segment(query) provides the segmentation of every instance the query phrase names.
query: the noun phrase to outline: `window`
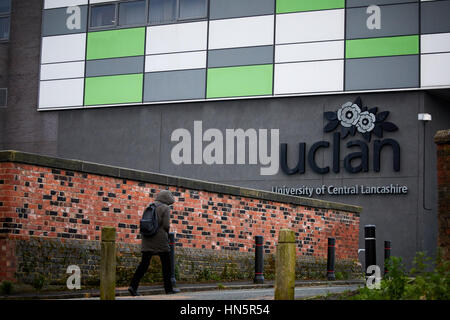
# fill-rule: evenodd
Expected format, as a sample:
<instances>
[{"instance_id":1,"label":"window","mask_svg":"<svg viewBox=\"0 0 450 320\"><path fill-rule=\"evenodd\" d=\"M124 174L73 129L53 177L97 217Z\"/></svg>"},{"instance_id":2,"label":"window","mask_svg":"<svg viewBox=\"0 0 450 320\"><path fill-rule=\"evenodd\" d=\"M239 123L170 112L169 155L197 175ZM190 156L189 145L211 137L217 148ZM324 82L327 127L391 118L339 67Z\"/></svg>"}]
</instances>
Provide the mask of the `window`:
<instances>
[{"instance_id":1,"label":"window","mask_svg":"<svg viewBox=\"0 0 450 320\"><path fill-rule=\"evenodd\" d=\"M149 11L149 20L150 24L158 24L174 22L181 20L201 19L207 17L207 0L150 0Z\"/></svg>"},{"instance_id":2,"label":"window","mask_svg":"<svg viewBox=\"0 0 450 320\"><path fill-rule=\"evenodd\" d=\"M0 0L0 40L9 40L10 28L10 20L11 4L11 0Z\"/></svg>"},{"instance_id":3,"label":"window","mask_svg":"<svg viewBox=\"0 0 450 320\"><path fill-rule=\"evenodd\" d=\"M206 1L204 0L179 0L179 18L184 20L185 19L196 19L203 18L207 16L207 8Z\"/></svg>"},{"instance_id":4,"label":"window","mask_svg":"<svg viewBox=\"0 0 450 320\"><path fill-rule=\"evenodd\" d=\"M208 0L127 0L113 3L90 5L90 28L111 28L127 26L133 26L146 25L148 21L151 24L164 24L197 19L202 19L207 17L207 6Z\"/></svg>"},{"instance_id":5,"label":"window","mask_svg":"<svg viewBox=\"0 0 450 320\"><path fill-rule=\"evenodd\" d=\"M7 88L0 88L0 107L6 107L7 105Z\"/></svg>"},{"instance_id":6,"label":"window","mask_svg":"<svg viewBox=\"0 0 450 320\"><path fill-rule=\"evenodd\" d=\"M120 3L119 8L119 25L131 25L146 24L146 0L141 0L139 1L132 1L128 2Z\"/></svg>"},{"instance_id":7,"label":"window","mask_svg":"<svg viewBox=\"0 0 450 320\"><path fill-rule=\"evenodd\" d=\"M97 27L114 26L116 23L116 4L109 4L105 5L91 6L91 21L90 26L93 27Z\"/></svg>"},{"instance_id":8,"label":"window","mask_svg":"<svg viewBox=\"0 0 450 320\"><path fill-rule=\"evenodd\" d=\"M150 0L149 11L149 19L151 24L158 24L172 22L176 21L176 14L177 0Z\"/></svg>"}]
</instances>

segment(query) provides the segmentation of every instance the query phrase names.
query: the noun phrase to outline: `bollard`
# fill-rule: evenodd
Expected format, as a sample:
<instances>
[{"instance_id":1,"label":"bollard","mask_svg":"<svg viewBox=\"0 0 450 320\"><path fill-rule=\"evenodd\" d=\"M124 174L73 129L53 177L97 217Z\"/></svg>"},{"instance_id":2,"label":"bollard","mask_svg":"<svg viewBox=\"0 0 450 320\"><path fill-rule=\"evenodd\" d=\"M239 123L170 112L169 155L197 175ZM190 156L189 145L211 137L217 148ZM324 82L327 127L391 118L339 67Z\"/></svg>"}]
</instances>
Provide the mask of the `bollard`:
<instances>
[{"instance_id":1,"label":"bollard","mask_svg":"<svg viewBox=\"0 0 450 320\"><path fill-rule=\"evenodd\" d=\"M372 275L367 273L367 268L372 265L376 265L376 239L375 232L376 226L374 225L366 225L365 228L365 262L366 278Z\"/></svg>"},{"instance_id":2,"label":"bollard","mask_svg":"<svg viewBox=\"0 0 450 320\"><path fill-rule=\"evenodd\" d=\"M259 284L263 284L264 282L263 270L264 266L263 242L264 240L263 236L255 236L255 272L254 283Z\"/></svg>"},{"instance_id":3,"label":"bollard","mask_svg":"<svg viewBox=\"0 0 450 320\"><path fill-rule=\"evenodd\" d=\"M287 229L281 229L279 235L276 253L276 268L275 291L275 300L293 300L295 295L295 268L296 260L295 237L294 231Z\"/></svg>"},{"instance_id":4,"label":"bollard","mask_svg":"<svg viewBox=\"0 0 450 320\"><path fill-rule=\"evenodd\" d=\"M177 286L176 285L175 270L175 233L169 233L169 241L170 253L171 273L171 282L173 287Z\"/></svg>"},{"instance_id":5,"label":"bollard","mask_svg":"<svg viewBox=\"0 0 450 320\"><path fill-rule=\"evenodd\" d=\"M331 281L335 280L335 238L328 238L328 245L327 264L327 280Z\"/></svg>"},{"instance_id":6,"label":"bollard","mask_svg":"<svg viewBox=\"0 0 450 320\"><path fill-rule=\"evenodd\" d=\"M387 267L387 262L391 255L391 241L384 241L384 274L386 277L389 271Z\"/></svg>"},{"instance_id":7,"label":"bollard","mask_svg":"<svg viewBox=\"0 0 450 320\"><path fill-rule=\"evenodd\" d=\"M115 300L115 293L116 271L116 250L115 245L116 229L112 227L103 227L101 233L101 254L100 277L100 300Z\"/></svg>"}]
</instances>

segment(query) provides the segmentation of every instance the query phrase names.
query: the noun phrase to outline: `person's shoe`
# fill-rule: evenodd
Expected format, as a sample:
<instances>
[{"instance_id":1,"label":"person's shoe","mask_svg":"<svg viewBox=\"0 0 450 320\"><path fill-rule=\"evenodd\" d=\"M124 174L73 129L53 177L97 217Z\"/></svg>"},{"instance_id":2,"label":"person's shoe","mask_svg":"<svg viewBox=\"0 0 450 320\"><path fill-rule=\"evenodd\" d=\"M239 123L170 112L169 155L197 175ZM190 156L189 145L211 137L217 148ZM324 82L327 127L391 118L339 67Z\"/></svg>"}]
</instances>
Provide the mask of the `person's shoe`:
<instances>
[{"instance_id":1,"label":"person's shoe","mask_svg":"<svg viewBox=\"0 0 450 320\"><path fill-rule=\"evenodd\" d=\"M128 291L131 295L132 296L139 296L141 295L137 292L138 291L130 286L128 289Z\"/></svg>"},{"instance_id":2,"label":"person's shoe","mask_svg":"<svg viewBox=\"0 0 450 320\"><path fill-rule=\"evenodd\" d=\"M180 289L174 288L173 287L172 291L166 292L166 294L175 294L180 293Z\"/></svg>"}]
</instances>

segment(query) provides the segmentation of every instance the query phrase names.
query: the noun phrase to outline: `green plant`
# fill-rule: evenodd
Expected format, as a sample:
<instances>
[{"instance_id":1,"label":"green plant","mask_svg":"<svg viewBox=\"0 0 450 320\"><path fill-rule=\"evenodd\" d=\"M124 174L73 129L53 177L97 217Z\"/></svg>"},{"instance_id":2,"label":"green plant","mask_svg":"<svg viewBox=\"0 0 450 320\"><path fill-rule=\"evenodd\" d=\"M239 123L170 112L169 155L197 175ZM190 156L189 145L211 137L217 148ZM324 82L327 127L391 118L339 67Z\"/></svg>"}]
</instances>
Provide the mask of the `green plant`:
<instances>
[{"instance_id":1,"label":"green plant","mask_svg":"<svg viewBox=\"0 0 450 320\"><path fill-rule=\"evenodd\" d=\"M46 280L44 276L41 274L40 274L34 278L32 282L32 287L39 291L43 288Z\"/></svg>"},{"instance_id":2,"label":"green plant","mask_svg":"<svg viewBox=\"0 0 450 320\"><path fill-rule=\"evenodd\" d=\"M0 287L0 292L5 295L7 295L11 294L13 288L13 284L9 281L2 281Z\"/></svg>"},{"instance_id":3,"label":"green plant","mask_svg":"<svg viewBox=\"0 0 450 320\"><path fill-rule=\"evenodd\" d=\"M418 252L414 260L414 266L408 274L403 266L401 258L397 257L391 257L387 262L387 267L390 275L381 280L380 289L370 289L366 287L359 290L358 294L351 299L362 300L450 300L450 261L443 260L439 250L434 265L431 258L426 257L424 253Z\"/></svg>"},{"instance_id":4,"label":"green plant","mask_svg":"<svg viewBox=\"0 0 450 320\"><path fill-rule=\"evenodd\" d=\"M222 290L226 289L226 286L222 285L224 284L219 283L217 284L218 290Z\"/></svg>"},{"instance_id":5,"label":"green plant","mask_svg":"<svg viewBox=\"0 0 450 320\"><path fill-rule=\"evenodd\" d=\"M212 272L207 268L205 268L197 273L196 278L197 281L202 281L202 280L206 281L213 280L219 280L220 278L217 274Z\"/></svg>"},{"instance_id":6,"label":"green plant","mask_svg":"<svg viewBox=\"0 0 450 320\"><path fill-rule=\"evenodd\" d=\"M335 272L335 279L338 280L344 280L344 276L342 272Z\"/></svg>"}]
</instances>

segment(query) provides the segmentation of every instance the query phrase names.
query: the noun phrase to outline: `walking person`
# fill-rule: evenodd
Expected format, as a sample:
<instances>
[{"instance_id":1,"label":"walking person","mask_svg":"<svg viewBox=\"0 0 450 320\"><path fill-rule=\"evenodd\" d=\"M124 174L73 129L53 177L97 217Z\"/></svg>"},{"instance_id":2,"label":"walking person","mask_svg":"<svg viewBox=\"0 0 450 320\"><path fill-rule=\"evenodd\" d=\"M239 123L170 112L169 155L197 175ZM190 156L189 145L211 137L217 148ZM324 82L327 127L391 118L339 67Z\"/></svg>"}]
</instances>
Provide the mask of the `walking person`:
<instances>
[{"instance_id":1,"label":"walking person","mask_svg":"<svg viewBox=\"0 0 450 320\"><path fill-rule=\"evenodd\" d=\"M142 236L142 246L141 244L142 259L136 270L129 287L128 290L133 297L139 295L137 291L141 278L143 277L149 266L153 255L159 255L161 261L165 293L168 294L172 294L180 292L180 289L173 288L171 280L171 270L170 251L168 235L170 228L170 210L169 206L174 203L174 198L171 192L167 190L163 190L157 195L155 203L156 207L156 212L158 219L159 227L155 235L148 237Z\"/></svg>"}]
</instances>

